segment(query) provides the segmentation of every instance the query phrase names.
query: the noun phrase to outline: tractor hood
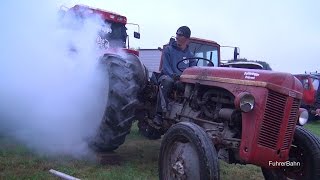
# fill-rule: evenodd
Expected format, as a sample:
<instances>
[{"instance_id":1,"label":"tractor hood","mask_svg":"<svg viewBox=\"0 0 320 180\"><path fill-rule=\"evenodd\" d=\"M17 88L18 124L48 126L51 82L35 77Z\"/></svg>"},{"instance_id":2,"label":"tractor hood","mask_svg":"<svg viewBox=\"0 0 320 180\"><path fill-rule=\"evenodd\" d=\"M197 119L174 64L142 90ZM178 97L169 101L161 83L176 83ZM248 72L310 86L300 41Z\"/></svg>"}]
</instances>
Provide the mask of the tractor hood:
<instances>
[{"instance_id":1,"label":"tractor hood","mask_svg":"<svg viewBox=\"0 0 320 180\"><path fill-rule=\"evenodd\" d=\"M192 67L185 69L181 76L181 81L188 83L198 83L208 85L217 85L220 83L226 83L238 85L253 86L264 87L295 98L302 99L303 89L301 82L295 77L289 73L278 72L266 70L246 69L239 68L217 67Z\"/></svg>"}]
</instances>

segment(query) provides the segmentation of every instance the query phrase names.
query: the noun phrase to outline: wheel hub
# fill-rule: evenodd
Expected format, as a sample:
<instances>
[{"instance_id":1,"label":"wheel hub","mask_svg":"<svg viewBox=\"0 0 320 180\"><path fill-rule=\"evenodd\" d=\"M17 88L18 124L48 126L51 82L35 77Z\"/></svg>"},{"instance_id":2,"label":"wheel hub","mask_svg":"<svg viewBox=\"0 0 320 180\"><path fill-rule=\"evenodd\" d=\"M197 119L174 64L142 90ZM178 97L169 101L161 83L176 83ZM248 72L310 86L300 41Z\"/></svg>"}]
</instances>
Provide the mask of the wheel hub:
<instances>
[{"instance_id":1,"label":"wheel hub","mask_svg":"<svg viewBox=\"0 0 320 180\"><path fill-rule=\"evenodd\" d=\"M200 171L199 168L199 161L198 156L195 150L191 144L189 143L185 143L177 142L173 147L171 152L170 153L170 165L168 168L168 170L171 175L175 179L181 180L192 179L199 179L198 174L196 174Z\"/></svg>"},{"instance_id":2,"label":"wheel hub","mask_svg":"<svg viewBox=\"0 0 320 180\"><path fill-rule=\"evenodd\" d=\"M185 169L183 165L183 160L178 160L177 162L172 165L172 169L173 169L175 174L179 176L181 176L185 174L184 168Z\"/></svg>"}]
</instances>

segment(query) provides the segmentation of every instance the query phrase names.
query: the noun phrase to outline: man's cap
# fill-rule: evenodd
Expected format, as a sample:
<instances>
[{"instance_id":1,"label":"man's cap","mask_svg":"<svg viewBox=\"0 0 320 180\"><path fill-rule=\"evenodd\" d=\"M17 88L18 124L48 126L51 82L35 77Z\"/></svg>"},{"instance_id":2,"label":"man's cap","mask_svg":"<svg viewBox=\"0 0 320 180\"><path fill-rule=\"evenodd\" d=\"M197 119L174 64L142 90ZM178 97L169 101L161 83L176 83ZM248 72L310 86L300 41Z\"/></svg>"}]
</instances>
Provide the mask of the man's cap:
<instances>
[{"instance_id":1,"label":"man's cap","mask_svg":"<svg viewBox=\"0 0 320 180\"><path fill-rule=\"evenodd\" d=\"M190 31L189 27L185 26L180 26L182 27L179 27L176 33L178 35L184 36L185 37L190 38L191 34L191 29Z\"/></svg>"}]
</instances>

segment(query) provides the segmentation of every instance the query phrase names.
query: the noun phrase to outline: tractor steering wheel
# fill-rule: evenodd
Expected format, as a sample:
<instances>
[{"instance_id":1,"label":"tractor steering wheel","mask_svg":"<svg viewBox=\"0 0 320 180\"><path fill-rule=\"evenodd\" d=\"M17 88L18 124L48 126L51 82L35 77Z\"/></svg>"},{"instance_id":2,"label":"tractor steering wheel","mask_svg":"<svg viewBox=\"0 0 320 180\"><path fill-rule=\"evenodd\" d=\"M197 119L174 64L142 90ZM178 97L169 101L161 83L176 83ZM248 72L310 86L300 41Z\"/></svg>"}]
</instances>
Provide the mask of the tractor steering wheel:
<instances>
[{"instance_id":1,"label":"tractor steering wheel","mask_svg":"<svg viewBox=\"0 0 320 180\"><path fill-rule=\"evenodd\" d=\"M194 57L190 58L186 58L179 61L178 62L176 66L179 71L183 72L186 68L184 67L182 68L178 66L183 62L186 64L189 64L189 68L190 67L190 63L189 60L197 59L196 65L198 65L199 60L203 60L208 62L208 64L206 65L211 66L213 67L214 65L212 61L208 59L201 57ZM185 62L187 59L188 61L187 63Z\"/></svg>"}]
</instances>

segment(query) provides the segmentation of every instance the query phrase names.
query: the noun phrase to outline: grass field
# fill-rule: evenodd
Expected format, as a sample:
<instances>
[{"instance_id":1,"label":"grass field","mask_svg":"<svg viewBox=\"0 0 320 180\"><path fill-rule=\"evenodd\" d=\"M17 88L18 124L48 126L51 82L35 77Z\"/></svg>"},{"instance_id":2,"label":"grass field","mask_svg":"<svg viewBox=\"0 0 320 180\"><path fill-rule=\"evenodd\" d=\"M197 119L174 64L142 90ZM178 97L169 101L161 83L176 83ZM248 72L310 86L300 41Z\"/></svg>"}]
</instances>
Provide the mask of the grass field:
<instances>
[{"instance_id":1,"label":"grass field","mask_svg":"<svg viewBox=\"0 0 320 180\"><path fill-rule=\"evenodd\" d=\"M320 120L317 120L319 121L315 121L307 124L304 126L313 133L317 135L318 136L320 136Z\"/></svg>"},{"instance_id":2,"label":"grass field","mask_svg":"<svg viewBox=\"0 0 320 180\"><path fill-rule=\"evenodd\" d=\"M40 156L32 153L24 146L17 143L14 143L9 139L0 135L0 179L58 179L48 172L51 168L82 179L115 179L120 180L145 179L147 180L158 179L157 168L158 153L160 148L160 140L156 141L147 140L139 135L136 125L134 126L125 143L118 149L114 155L110 155L110 161L106 163L102 163L98 164L88 160L77 160L66 157L58 157L52 158ZM220 165L221 169L221 179L231 179L243 180L256 179L263 179L263 177L259 167L249 165L245 166L241 165L229 165L222 162ZM320 136L320 121L306 125L306 127L314 133Z\"/></svg>"}]
</instances>

